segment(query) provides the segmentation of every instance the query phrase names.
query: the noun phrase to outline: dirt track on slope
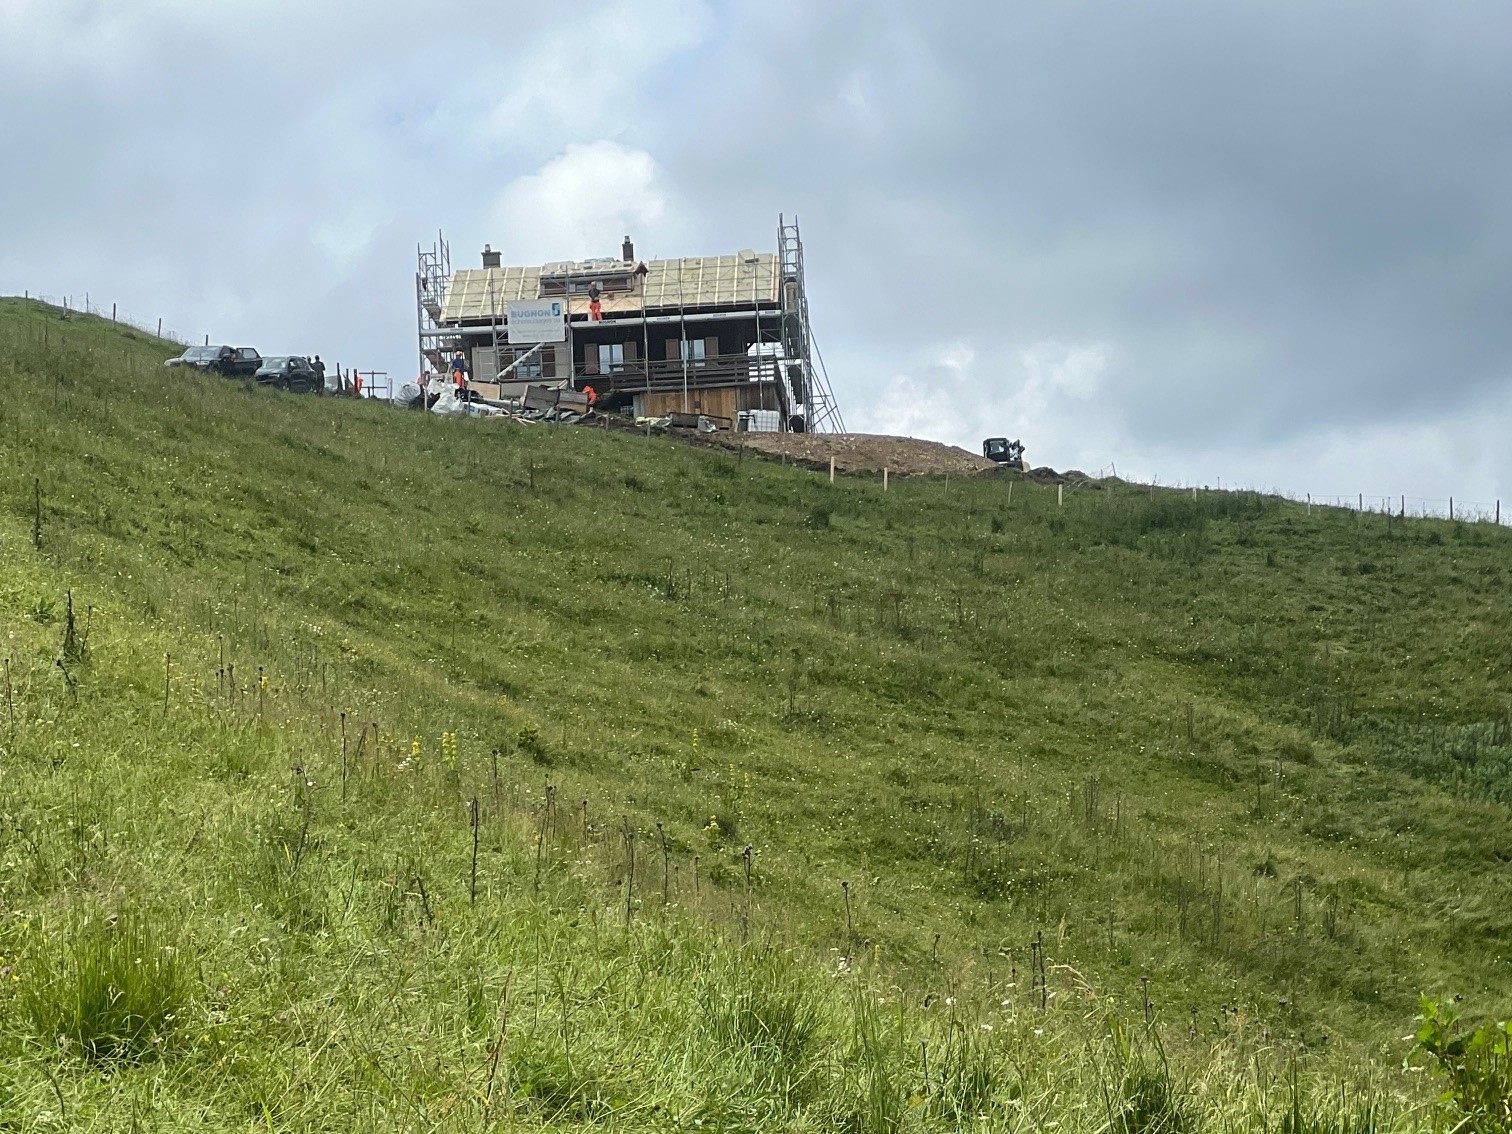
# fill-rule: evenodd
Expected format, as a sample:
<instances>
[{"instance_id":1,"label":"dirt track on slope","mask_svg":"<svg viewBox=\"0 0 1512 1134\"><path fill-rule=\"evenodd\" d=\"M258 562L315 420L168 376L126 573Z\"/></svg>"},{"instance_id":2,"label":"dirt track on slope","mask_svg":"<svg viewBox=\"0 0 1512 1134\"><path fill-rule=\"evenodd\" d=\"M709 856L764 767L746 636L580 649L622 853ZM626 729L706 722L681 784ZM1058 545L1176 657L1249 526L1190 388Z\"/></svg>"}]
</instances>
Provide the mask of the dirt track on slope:
<instances>
[{"instance_id":1,"label":"dirt track on slope","mask_svg":"<svg viewBox=\"0 0 1512 1134\"><path fill-rule=\"evenodd\" d=\"M779 457L784 455L799 463L827 468L830 457L834 456L836 471L848 473L879 472L884 468L897 475L975 475L997 468L994 462L965 450L937 442L912 438L864 434L815 434L732 433L720 435L719 442L725 445Z\"/></svg>"}]
</instances>

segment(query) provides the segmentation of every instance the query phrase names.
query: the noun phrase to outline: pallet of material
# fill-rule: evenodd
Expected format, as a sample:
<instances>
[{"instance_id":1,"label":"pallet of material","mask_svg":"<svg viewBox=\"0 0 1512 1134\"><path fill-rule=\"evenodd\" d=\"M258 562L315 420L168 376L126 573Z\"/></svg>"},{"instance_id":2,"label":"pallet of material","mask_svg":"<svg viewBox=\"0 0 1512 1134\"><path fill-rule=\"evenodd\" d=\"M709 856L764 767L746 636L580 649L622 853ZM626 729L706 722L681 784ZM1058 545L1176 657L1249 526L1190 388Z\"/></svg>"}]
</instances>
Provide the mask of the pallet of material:
<instances>
[{"instance_id":1,"label":"pallet of material","mask_svg":"<svg viewBox=\"0 0 1512 1134\"><path fill-rule=\"evenodd\" d=\"M550 410L556 407L559 390L543 386L530 386L525 390L522 402L522 408L528 411Z\"/></svg>"},{"instance_id":2,"label":"pallet of material","mask_svg":"<svg viewBox=\"0 0 1512 1134\"><path fill-rule=\"evenodd\" d=\"M700 429L702 423L707 423L715 429L729 431L732 425L730 418L712 415L674 411L666 414L666 420L671 427L677 428Z\"/></svg>"}]
</instances>

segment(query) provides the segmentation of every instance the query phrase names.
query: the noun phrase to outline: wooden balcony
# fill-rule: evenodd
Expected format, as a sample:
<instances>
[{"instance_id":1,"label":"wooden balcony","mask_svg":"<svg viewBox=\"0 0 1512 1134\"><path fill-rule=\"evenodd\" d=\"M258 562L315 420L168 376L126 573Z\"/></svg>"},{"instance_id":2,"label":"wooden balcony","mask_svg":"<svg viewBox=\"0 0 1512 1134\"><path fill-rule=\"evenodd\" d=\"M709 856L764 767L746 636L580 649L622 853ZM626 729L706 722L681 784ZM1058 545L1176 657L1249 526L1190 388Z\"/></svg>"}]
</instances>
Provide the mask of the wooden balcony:
<instances>
[{"instance_id":1,"label":"wooden balcony","mask_svg":"<svg viewBox=\"0 0 1512 1134\"><path fill-rule=\"evenodd\" d=\"M780 366L771 358L756 358L742 354L721 355L684 363L680 360L637 360L616 365L606 372L586 369L580 361L574 366L573 383L590 382L601 392L667 393L762 382L775 382L781 379Z\"/></svg>"}]
</instances>

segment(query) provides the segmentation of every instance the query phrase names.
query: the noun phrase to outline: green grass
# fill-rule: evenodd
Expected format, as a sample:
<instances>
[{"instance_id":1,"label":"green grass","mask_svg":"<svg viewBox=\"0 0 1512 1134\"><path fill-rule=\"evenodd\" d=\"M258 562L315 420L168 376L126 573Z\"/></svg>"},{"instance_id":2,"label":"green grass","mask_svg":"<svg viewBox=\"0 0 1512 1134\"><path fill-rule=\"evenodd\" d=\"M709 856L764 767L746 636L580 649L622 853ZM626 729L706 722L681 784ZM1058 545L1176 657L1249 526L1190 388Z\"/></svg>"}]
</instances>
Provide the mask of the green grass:
<instances>
[{"instance_id":1,"label":"green grass","mask_svg":"<svg viewBox=\"0 0 1512 1134\"><path fill-rule=\"evenodd\" d=\"M1465 997L1469 1019L1512 1015L1511 614L1506 601L1512 537L1495 527L1312 509L1254 495L1168 492L1115 484L1066 493L1003 479L848 480L614 431L454 421L167 371L151 337L29 303L0 302L0 937L0 1127L19 1129L403 1129L998 1130L1396 1130L1451 1122L1428 1071L1404 1069L1420 995Z\"/></svg>"}]
</instances>

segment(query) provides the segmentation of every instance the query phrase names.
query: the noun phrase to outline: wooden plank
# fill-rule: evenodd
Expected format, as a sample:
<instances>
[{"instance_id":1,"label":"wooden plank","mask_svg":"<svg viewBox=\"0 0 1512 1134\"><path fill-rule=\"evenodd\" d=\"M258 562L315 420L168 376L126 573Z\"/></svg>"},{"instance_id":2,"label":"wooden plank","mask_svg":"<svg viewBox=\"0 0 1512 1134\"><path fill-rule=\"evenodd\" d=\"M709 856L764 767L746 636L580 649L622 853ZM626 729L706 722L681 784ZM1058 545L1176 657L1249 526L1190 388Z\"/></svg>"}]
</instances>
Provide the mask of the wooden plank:
<instances>
[{"instance_id":1,"label":"wooden plank","mask_svg":"<svg viewBox=\"0 0 1512 1134\"><path fill-rule=\"evenodd\" d=\"M662 417L682 410L682 397L681 392L647 393L643 398L644 415L650 417Z\"/></svg>"},{"instance_id":2,"label":"wooden plank","mask_svg":"<svg viewBox=\"0 0 1512 1134\"><path fill-rule=\"evenodd\" d=\"M556 389L540 386L531 386L526 389L523 399L523 407L528 410L547 410L555 407L558 393Z\"/></svg>"},{"instance_id":3,"label":"wooden plank","mask_svg":"<svg viewBox=\"0 0 1512 1134\"><path fill-rule=\"evenodd\" d=\"M695 412L732 421L736 417L738 389L734 387L719 387L710 389L701 389L690 392L690 409Z\"/></svg>"}]
</instances>

